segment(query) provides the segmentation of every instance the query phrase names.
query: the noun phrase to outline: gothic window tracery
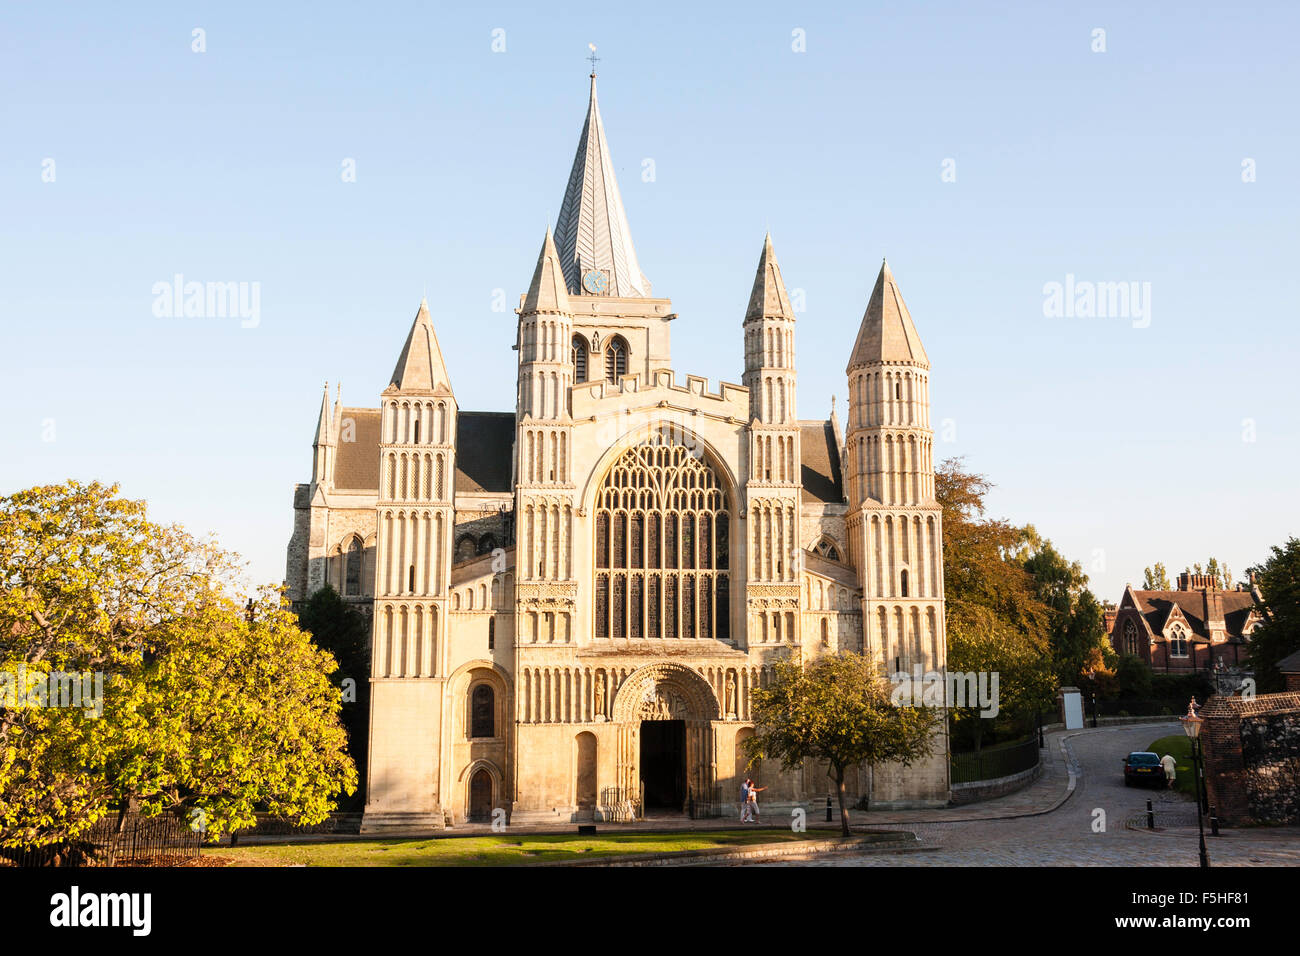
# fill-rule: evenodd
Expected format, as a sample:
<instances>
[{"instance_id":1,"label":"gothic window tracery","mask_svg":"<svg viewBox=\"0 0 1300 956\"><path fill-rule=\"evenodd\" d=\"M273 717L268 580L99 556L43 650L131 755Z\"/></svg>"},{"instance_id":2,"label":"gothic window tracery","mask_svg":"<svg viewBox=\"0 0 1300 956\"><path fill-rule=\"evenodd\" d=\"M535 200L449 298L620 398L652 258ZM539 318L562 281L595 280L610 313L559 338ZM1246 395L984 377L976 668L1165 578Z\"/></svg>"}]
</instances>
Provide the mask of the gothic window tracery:
<instances>
[{"instance_id":1,"label":"gothic window tracery","mask_svg":"<svg viewBox=\"0 0 1300 956\"><path fill-rule=\"evenodd\" d=\"M627 372L627 344L622 338L616 336L610 340L605 352L606 374L606 379L616 385Z\"/></svg>"},{"instance_id":2,"label":"gothic window tracery","mask_svg":"<svg viewBox=\"0 0 1300 956\"><path fill-rule=\"evenodd\" d=\"M595 634L597 638L706 638L729 639L729 498L715 470L689 448L671 440L655 439L629 449L612 466L597 494L595 522Z\"/></svg>"},{"instance_id":3,"label":"gothic window tracery","mask_svg":"<svg viewBox=\"0 0 1300 956\"><path fill-rule=\"evenodd\" d=\"M588 357L586 343L580 336L574 336L571 345L571 359L574 366L574 381L577 384L588 382Z\"/></svg>"}]
</instances>

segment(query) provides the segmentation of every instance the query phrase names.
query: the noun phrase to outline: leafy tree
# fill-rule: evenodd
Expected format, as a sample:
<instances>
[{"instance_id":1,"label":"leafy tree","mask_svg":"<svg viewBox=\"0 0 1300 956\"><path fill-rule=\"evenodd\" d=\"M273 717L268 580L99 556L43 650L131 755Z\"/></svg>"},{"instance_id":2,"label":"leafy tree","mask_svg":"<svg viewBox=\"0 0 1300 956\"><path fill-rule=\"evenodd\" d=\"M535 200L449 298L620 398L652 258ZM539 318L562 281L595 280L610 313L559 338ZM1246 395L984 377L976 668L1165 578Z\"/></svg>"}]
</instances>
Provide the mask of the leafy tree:
<instances>
[{"instance_id":1,"label":"leafy tree","mask_svg":"<svg viewBox=\"0 0 1300 956\"><path fill-rule=\"evenodd\" d=\"M1284 689L1284 680L1276 665L1283 658L1300 648L1300 539L1291 536L1282 546L1272 546L1270 557L1264 562L1249 569L1257 587L1256 607L1263 620L1251 635L1248 647L1248 660L1255 673L1258 691L1273 692Z\"/></svg>"},{"instance_id":2,"label":"leafy tree","mask_svg":"<svg viewBox=\"0 0 1300 956\"><path fill-rule=\"evenodd\" d=\"M1231 590L1233 586L1232 577L1229 567L1225 563L1218 561L1215 557L1210 557L1207 563L1205 573L1213 577L1218 587L1224 590Z\"/></svg>"},{"instance_id":3,"label":"leafy tree","mask_svg":"<svg viewBox=\"0 0 1300 956\"><path fill-rule=\"evenodd\" d=\"M1152 671L1149 665L1138 655L1124 654L1119 656L1115 671L1118 684L1120 697L1131 699L1149 699L1152 695Z\"/></svg>"},{"instance_id":4,"label":"leafy tree","mask_svg":"<svg viewBox=\"0 0 1300 956\"><path fill-rule=\"evenodd\" d=\"M853 766L898 762L906 766L932 753L935 730L943 715L940 709L922 706L896 706L891 701L891 687L875 673L873 662L856 653L822 657L807 666L788 660L777 662L770 685L753 691L755 734L744 743L751 760L779 758L786 770L798 769L806 759L825 761L837 789L843 836L850 835L848 812L845 801L845 774Z\"/></svg>"},{"instance_id":5,"label":"leafy tree","mask_svg":"<svg viewBox=\"0 0 1300 956\"><path fill-rule=\"evenodd\" d=\"M1145 568L1144 572L1142 590L1171 590L1172 588L1164 563L1156 562L1154 566Z\"/></svg>"},{"instance_id":6,"label":"leafy tree","mask_svg":"<svg viewBox=\"0 0 1300 956\"><path fill-rule=\"evenodd\" d=\"M353 792L357 778L339 722L340 697L329 681L335 660L312 645L275 589L264 589L247 609L235 595L237 559L212 544L149 521L143 503L119 498L117 486L71 482L22 491L0 499L0 673L103 672L103 692L98 709L23 705L17 698L0 701L0 846L14 847L76 842L113 807L138 807L143 814L188 813L210 839L252 822L259 807L305 824L325 819L335 794Z\"/></svg>"},{"instance_id":7,"label":"leafy tree","mask_svg":"<svg viewBox=\"0 0 1300 956\"><path fill-rule=\"evenodd\" d=\"M955 673L986 672L999 674L998 701L998 716L1023 728L1025 718L1050 707L1055 682L1050 663L1050 647L1045 635L1037 631L1024 631L1009 624L990 608L963 602L950 607L947 620L948 670ZM968 728L975 749L979 751L990 720L978 706L964 706L953 710L955 728Z\"/></svg>"}]
</instances>

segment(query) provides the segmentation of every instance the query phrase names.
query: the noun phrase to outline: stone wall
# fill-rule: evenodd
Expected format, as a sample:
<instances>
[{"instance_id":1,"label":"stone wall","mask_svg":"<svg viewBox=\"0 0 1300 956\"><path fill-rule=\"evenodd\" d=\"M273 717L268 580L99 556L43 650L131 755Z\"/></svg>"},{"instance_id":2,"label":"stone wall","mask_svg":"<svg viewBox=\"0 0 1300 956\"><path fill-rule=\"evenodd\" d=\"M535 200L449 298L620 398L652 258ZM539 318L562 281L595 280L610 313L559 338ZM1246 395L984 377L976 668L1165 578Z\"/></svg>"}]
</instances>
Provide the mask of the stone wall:
<instances>
[{"instance_id":1,"label":"stone wall","mask_svg":"<svg viewBox=\"0 0 1300 956\"><path fill-rule=\"evenodd\" d=\"M1252 699L1237 697L1212 697L1199 711L1206 722L1200 731L1205 760L1209 801L1224 822L1239 824L1263 823L1275 824L1300 822L1300 692L1261 695Z\"/></svg>"}]
</instances>

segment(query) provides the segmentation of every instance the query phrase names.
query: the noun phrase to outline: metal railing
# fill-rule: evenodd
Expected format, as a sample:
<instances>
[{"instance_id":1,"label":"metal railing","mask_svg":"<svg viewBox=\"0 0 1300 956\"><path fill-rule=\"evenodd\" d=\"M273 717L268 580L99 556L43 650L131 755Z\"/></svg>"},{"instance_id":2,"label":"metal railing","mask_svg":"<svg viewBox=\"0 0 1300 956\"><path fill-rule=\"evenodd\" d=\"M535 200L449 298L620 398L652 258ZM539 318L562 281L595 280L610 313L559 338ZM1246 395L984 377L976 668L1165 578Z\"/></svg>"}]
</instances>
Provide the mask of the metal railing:
<instances>
[{"instance_id":1,"label":"metal railing","mask_svg":"<svg viewBox=\"0 0 1300 956\"><path fill-rule=\"evenodd\" d=\"M1177 717L1187 712L1187 699L1118 699L1101 699L1096 702L1097 713L1103 717L1127 717L1164 716Z\"/></svg>"},{"instance_id":2,"label":"metal railing","mask_svg":"<svg viewBox=\"0 0 1300 956\"><path fill-rule=\"evenodd\" d=\"M1040 757L1038 735L1034 734L1020 741L997 745L974 752L950 754L951 780L953 784L970 783L1001 778L1033 769L1038 764Z\"/></svg>"},{"instance_id":3,"label":"metal railing","mask_svg":"<svg viewBox=\"0 0 1300 956\"><path fill-rule=\"evenodd\" d=\"M606 819L611 822L635 822L642 817L641 809L642 805L639 791L633 791L622 788L606 787L601 790L600 808Z\"/></svg>"},{"instance_id":4,"label":"metal railing","mask_svg":"<svg viewBox=\"0 0 1300 956\"><path fill-rule=\"evenodd\" d=\"M152 818L130 814L119 823L118 813L111 813L95 823L85 837L77 840L35 847L0 849L0 857L22 867L107 866L169 863L174 864L199 858L201 836L186 820L168 812Z\"/></svg>"}]
</instances>

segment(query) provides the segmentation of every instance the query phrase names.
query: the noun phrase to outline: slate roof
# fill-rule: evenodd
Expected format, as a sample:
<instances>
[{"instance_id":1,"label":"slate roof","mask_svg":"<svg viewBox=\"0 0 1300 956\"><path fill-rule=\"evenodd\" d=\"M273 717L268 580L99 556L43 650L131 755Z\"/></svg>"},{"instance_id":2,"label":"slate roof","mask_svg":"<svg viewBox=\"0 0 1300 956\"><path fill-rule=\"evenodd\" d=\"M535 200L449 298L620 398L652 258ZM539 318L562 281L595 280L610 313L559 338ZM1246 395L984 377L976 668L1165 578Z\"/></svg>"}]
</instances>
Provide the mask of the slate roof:
<instances>
[{"instance_id":1,"label":"slate roof","mask_svg":"<svg viewBox=\"0 0 1300 956\"><path fill-rule=\"evenodd\" d=\"M1132 593L1137 603L1137 609L1146 619L1154 634L1161 635L1175 604L1197 638L1208 639L1209 634L1205 621L1205 598L1201 590L1177 591L1150 591L1133 589ZM1231 641L1243 641L1242 629L1254 605L1252 595L1246 591L1220 591L1224 616L1225 628Z\"/></svg>"},{"instance_id":2,"label":"slate roof","mask_svg":"<svg viewBox=\"0 0 1300 956\"><path fill-rule=\"evenodd\" d=\"M555 229L554 239L562 263L568 291L572 294L582 294L581 277L588 270L606 270L609 274L608 295L623 297L650 297L652 287L640 270L615 175L613 163L597 103L595 73L591 77L589 106Z\"/></svg>"},{"instance_id":3,"label":"slate roof","mask_svg":"<svg viewBox=\"0 0 1300 956\"><path fill-rule=\"evenodd\" d=\"M457 415L457 443L455 491L465 493L509 493L516 416L508 412L481 412L465 411ZM335 488L341 491L362 491L373 494L378 492L379 471L380 409L344 408L342 412L342 427L345 433L340 437L335 468ZM354 442L345 441L349 419L352 423Z\"/></svg>"},{"instance_id":4,"label":"slate roof","mask_svg":"<svg viewBox=\"0 0 1300 956\"><path fill-rule=\"evenodd\" d=\"M832 423L828 421L800 421L802 500L811 502L842 503L844 499L839 451Z\"/></svg>"}]
</instances>

